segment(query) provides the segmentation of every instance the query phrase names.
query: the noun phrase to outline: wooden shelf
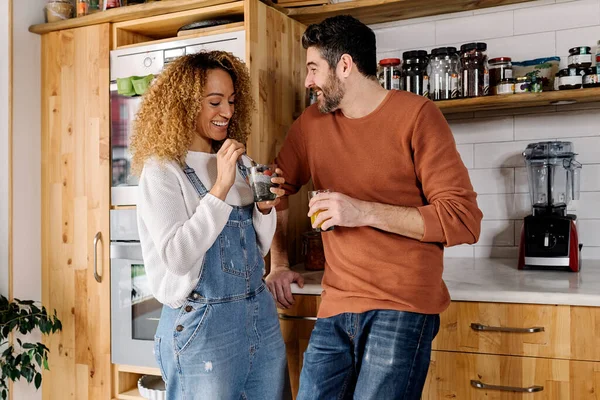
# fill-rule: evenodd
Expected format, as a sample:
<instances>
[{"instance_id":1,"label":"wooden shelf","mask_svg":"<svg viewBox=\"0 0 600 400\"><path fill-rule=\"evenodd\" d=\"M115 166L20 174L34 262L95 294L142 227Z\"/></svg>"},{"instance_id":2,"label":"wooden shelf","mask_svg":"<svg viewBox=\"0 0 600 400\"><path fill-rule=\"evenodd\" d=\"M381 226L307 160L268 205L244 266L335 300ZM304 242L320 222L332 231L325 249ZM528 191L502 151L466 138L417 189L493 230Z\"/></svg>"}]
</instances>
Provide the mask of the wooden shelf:
<instances>
[{"instance_id":1,"label":"wooden shelf","mask_svg":"<svg viewBox=\"0 0 600 400\"><path fill-rule=\"evenodd\" d=\"M373 24L400 20L472 10L521 3L534 0L357 0L320 6L314 6L288 9L288 16L304 24L317 23L328 17L344 14L353 16L366 24ZM280 4L285 7L285 3Z\"/></svg>"},{"instance_id":2,"label":"wooden shelf","mask_svg":"<svg viewBox=\"0 0 600 400\"><path fill-rule=\"evenodd\" d=\"M29 31L33 33L40 34L48 33L54 31L98 24L105 23L112 23L156 16L172 13L229 3L236 0L165 0L160 1L116 8L96 13L81 17L68 19L63 21L40 24L30 26Z\"/></svg>"},{"instance_id":3,"label":"wooden shelf","mask_svg":"<svg viewBox=\"0 0 600 400\"><path fill-rule=\"evenodd\" d=\"M145 400L145 398L141 396L137 387L135 388L123 393L120 393L117 397L118 400Z\"/></svg>"},{"instance_id":4,"label":"wooden shelf","mask_svg":"<svg viewBox=\"0 0 600 400\"><path fill-rule=\"evenodd\" d=\"M121 372L125 372L141 374L146 375L153 375L160 376L161 374L159 369L157 368L143 367L123 365L115 365L118 371Z\"/></svg>"},{"instance_id":5,"label":"wooden shelf","mask_svg":"<svg viewBox=\"0 0 600 400\"><path fill-rule=\"evenodd\" d=\"M538 93L528 93L509 95L498 95L475 98L440 101L435 102L444 114L481 111L486 111L535 107L544 106L557 106L578 103L600 102L600 88L592 88L588 89L583 89L560 91L554 91Z\"/></svg>"}]
</instances>

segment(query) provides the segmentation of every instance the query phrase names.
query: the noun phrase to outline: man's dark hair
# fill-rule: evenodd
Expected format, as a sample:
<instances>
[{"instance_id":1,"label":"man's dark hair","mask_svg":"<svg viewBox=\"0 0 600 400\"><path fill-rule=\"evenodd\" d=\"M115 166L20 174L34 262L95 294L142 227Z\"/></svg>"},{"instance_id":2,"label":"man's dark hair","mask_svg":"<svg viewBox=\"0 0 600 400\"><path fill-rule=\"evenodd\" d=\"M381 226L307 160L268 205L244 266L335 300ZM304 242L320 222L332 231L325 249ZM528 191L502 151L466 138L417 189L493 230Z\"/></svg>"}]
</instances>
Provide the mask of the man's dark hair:
<instances>
[{"instance_id":1,"label":"man's dark hair","mask_svg":"<svg viewBox=\"0 0 600 400\"><path fill-rule=\"evenodd\" d=\"M306 30L302 38L302 44L304 48L315 47L320 50L322 57L326 60L331 68L335 69L340 59L343 54L349 54L352 58L358 69L362 74L368 77L376 77L377 70L376 39L374 32L366 25L349 15L341 15L328 18L317 24L311 24Z\"/></svg>"}]
</instances>

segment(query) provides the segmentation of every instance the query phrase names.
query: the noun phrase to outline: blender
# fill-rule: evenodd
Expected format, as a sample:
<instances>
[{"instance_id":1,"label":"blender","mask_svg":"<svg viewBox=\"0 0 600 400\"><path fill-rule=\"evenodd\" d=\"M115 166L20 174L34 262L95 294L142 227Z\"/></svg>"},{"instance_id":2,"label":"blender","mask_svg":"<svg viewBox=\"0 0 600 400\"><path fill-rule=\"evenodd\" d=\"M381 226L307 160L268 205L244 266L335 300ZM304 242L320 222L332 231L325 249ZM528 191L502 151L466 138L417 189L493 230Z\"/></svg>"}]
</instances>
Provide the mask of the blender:
<instances>
[{"instance_id":1,"label":"blender","mask_svg":"<svg viewBox=\"0 0 600 400\"><path fill-rule=\"evenodd\" d=\"M580 174L581 164L576 161L572 142L549 141L529 144L523 154L527 168L529 188L532 206L532 214L525 217L521 237L519 253L519 269L541 269L579 271L581 266L580 257L582 245L579 244L576 226L576 215L567 214L567 206L572 199L579 199Z\"/></svg>"}]
</instances>

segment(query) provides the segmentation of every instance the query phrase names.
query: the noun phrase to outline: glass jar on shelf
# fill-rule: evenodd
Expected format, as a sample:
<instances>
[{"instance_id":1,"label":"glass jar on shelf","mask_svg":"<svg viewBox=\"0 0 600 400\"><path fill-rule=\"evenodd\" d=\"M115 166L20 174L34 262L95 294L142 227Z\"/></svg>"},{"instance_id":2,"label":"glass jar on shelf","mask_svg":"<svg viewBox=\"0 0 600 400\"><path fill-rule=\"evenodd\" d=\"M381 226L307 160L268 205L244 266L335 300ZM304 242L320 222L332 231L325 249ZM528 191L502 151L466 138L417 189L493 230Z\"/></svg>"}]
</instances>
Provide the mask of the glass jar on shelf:
<instances>
[{"instance_id":1,"label":"glass jar on shelf","mask_svg":"<svg viewBox=\"0 0 600 400\"><path fill-rule=\"evenodd\" d=\"M402 89L414 93L421 96L428 97L429 93L429 78L427 74L428 56L427 51L423 50L415 50L411 51L403 52L402 79Z\"/></svg>"},{"instance_id":2,"label":"glass jar on shelf","mask_svg":"<svg viewBox=\"0 0 600 400\"><path fill-rule=\"evenodd\" d=\"M495 95L496 93L494 88L504 79L509 79L513 78L512 59L508 57L498 57L489 60L489 85L492 91Z\"/></svg>"},{"instance_id":3,"label":"glass jar on shelf","mask_svg":"<svg viewBox=\"0 0 600 400\"><path fill-rule=\"evenodd\" d=\"M460 57L461 63L460 69L461 73L461 93L462 97L478 97L488 95L489 91L489 80L488 61L486 52L487 48L487 43L475 42L462 45Z\"/></svg>"},{"instance_id":4,"label":"glass jar on shelf","mask_svg":"<svg viewBox=\"0 0 600 400\"><path fill-rule=\"evenodd\" d=\"M49 0L46 4L44 9L46 22L55 22L67 19L72 18L74 14L74 8L73 3L69 0Z\"/></svg>"},{"instance_id":5,"label":"glass jar on shelf","mask_svg":"<svg viewBox=\"0 0 600 400\"><path fill-rule=\"evenodd\" d=\"M441 47L433 49L429 58L429 63L427 69L429 80L429 96L433 101L441 100L454 99L458 97L458 68L459 60L456 47Z\"/></svg>"},{"instance_id":6,"label":"glass jar on shelf","mask_svg":"<svg viewBox=\"0 0 600 400\"><path fill-rule=\"evenodd\" d=\"M379 65L379 81L382 86L386 89L391 90L401 90L401 60L397 58L387 58L380 60Z\"/></svg>"},{"instance_id":7,"label":"glass jar on shelf","mask_svg":"<svg viewBox=\"0 0 600 400\"><path fill-rule=\"evenodd\" d=\"M77 17L81 17L87 15L88 15L89 12L90 0L77 0L76 5L76 15Z\"/></svg>"},{"instance_id":8,"label":"glass jar on shelf","mask_svg":"<svg viewBox=\"0 0 600 400\"><path fill-rule=\"evenodd\" d=\"M325 258L323 245L321 236L321 232L313 231L310 231L302 233L302 253L304 256L304 268L307 270L314 271L323 270L325 265Z\"/></svg>"}]
</instances>

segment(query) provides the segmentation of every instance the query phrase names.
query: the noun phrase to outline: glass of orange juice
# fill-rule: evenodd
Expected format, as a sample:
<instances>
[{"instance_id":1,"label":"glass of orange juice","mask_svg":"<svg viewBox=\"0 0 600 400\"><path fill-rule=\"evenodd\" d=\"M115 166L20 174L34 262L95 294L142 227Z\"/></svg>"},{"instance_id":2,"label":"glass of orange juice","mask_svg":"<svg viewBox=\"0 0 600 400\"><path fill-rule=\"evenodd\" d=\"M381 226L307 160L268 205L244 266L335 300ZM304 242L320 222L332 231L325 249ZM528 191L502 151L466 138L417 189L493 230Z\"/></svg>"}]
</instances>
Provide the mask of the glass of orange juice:
<instances>
[{"instance_id":1,"label":"glass of orange juice","mask_svg":"<svg viewBox=\"0 0 600 400\"><path fill-rule=\"evenodd\" d=\"M327 189L322 189L324 190L320 190L310 191L308 193L308 197L309 201L315 196L320 193L330 193L331 191ZM315 221L317 217L321 210L320 210L316 212L310 217L311 219L311 226ZM320 232L321 230L320 225L316 228L314 228L315 231ZM329 227L326 231L330 231L334 229L334 226Z\"/></svg>"}]
</instances>

